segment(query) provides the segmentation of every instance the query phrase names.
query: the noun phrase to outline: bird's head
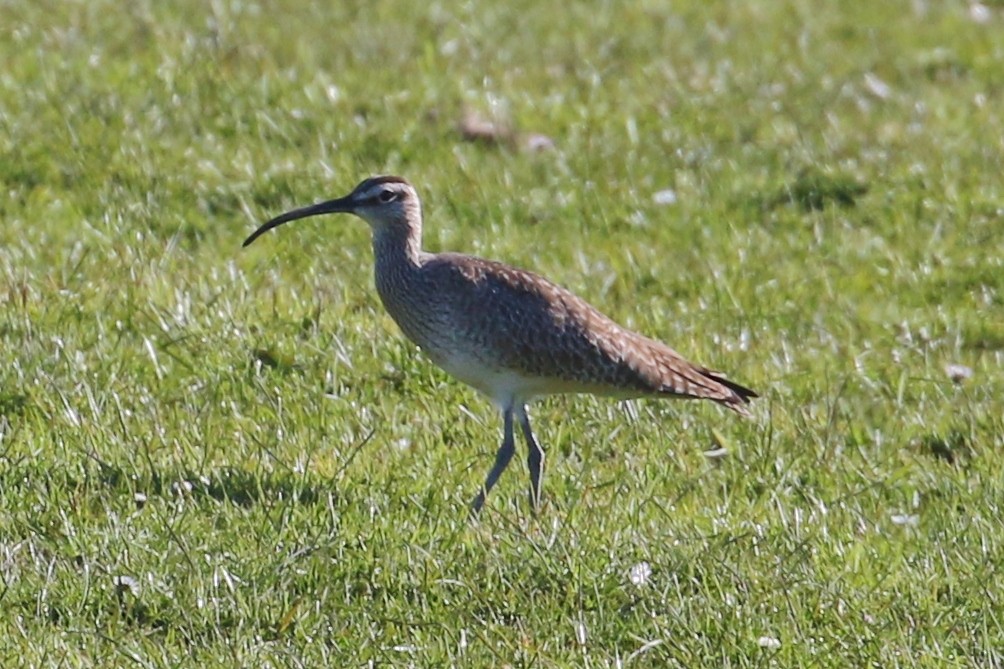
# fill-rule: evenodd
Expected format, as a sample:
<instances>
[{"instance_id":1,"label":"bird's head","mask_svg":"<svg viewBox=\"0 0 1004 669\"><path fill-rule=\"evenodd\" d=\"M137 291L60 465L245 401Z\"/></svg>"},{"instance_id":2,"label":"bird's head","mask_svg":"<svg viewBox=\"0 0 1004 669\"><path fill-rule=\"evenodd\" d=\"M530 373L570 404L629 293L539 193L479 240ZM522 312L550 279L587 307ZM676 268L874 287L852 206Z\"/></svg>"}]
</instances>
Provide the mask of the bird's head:
<instances>
[{"instance_id":1,"label":"bird's head","mask_svg":"<svg viewBox=\"0 0 1004 669\"><path fill-rule=\"evenodd\" d=\"M247 246L264 233L280 225L294 220L331 213L349 213L359 216L369 223L375 236L395 231L407 234L413 232L409 228L421 226L421 205L415 189L404 178L393 176L379 176L364 180L349 194L343 197L290 211L272 219L262 225L244 241L243 246Z\"/></svg>"}]
</instances>

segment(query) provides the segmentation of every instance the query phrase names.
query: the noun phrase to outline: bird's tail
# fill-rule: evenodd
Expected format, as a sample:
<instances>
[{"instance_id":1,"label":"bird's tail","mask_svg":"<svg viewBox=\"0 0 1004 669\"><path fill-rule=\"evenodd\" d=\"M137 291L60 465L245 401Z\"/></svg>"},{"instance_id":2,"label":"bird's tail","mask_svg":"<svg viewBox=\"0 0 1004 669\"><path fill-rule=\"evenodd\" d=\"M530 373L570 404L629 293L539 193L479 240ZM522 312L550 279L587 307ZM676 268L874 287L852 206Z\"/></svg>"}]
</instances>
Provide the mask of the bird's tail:
<instances>
[{"instance_id":1,"label":"bird's tail","mask_svg":"<svg viewBox=\"0 0 1004 669\"><path fill-rule=\"evenodd\" d=\"M750 417L750 414L746 406L752 399L760 396L754 391L730 380L723 373L702 369L701 372L703 376L716 382L729 391L724 397L716 398L716 400L728 408L745 417Z\"/></svg>"}]
</instances>

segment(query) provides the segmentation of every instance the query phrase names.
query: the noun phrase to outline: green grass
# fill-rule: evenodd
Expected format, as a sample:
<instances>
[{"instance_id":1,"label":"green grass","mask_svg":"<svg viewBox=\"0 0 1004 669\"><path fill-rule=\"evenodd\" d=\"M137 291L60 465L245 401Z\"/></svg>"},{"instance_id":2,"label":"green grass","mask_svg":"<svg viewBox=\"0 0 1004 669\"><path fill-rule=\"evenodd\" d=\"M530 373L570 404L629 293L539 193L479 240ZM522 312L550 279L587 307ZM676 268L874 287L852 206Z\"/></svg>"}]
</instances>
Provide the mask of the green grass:
<instances>
[{"instance_id":1,"label":"green grass","mask_svg":"<svg viewBox=\"0 0 1004 669\"><path fill-rule=\"evenodd\" d=\"M745 3L470 3L113 2L0 2L0 666L1004 667L1004 185L1004 6L988 1L989 21L976 22L968 3L756 1ZM289 225L242 251L240 241L262 221L290 207L345 193L366 175L399 172L419 187L428 214L427 249L463 250L533 268L580 293L612 316L761 391L752 422L697 404L558 398L534 405L535 426L548 455L543 513L529 515L522 462L504 476L476 526L465 515L500 438L500 421L486 401L445 376L399 334L374 294L366 224L344 216ZM455 125L467 110L552 138L556 149L539 152L462 142ZM969 366L973 377L955 385L944 370L949 363ZM711 462L701 452L727 443L728 458ZM673 189L677 203L660 206L653 194Z\"/></svg>"}]
</instances>

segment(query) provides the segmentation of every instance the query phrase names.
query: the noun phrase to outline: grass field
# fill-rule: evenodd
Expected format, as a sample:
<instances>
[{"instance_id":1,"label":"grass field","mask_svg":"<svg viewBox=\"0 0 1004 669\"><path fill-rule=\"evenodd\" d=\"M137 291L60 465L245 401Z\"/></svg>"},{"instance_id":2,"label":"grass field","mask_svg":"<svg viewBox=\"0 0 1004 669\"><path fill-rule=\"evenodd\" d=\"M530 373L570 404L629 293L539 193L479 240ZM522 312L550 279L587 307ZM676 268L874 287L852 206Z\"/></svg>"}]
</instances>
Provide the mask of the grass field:
<instances>
[{"instance_id":1,"label":"grass field","mask_svg":"<svg viewBox=\"0 0 1004 669\"><path fill-rule=\"evenodd\" d=\"M748 2L442 3L146 2L0 1L0 667L448 667L1004 667L1004 5L1000 2ZM529 514L522 456L490 497L480 523L469 524L465 509L492 461L502 424L488 403L446 376L403 339L375 296L367 225L347 216L297 222L240 249L253 227L288 208L343 194L363 178L381 172L409 177L424 197L429 250L462 250L532 268L586 297L611 316L762 392L751 422L701 404L561 397L534 405L535 429L549 456L543 513ZM471 113L516 130L508 145L464 141L456 125ZM553 148L526 149L531 134L549 137Z\"/></svg>"}]
</instances>

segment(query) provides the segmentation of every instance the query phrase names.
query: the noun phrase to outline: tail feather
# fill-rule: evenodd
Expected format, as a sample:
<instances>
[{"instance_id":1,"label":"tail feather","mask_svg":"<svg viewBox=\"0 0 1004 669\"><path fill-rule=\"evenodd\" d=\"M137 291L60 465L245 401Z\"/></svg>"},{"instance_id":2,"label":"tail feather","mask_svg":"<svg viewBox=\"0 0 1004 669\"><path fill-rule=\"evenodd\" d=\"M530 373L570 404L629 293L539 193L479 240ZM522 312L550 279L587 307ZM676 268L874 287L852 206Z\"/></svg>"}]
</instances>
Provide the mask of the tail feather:
<instances>
[{"instance_id":1,"label":"tail feather","mask_svg":"<svg viewBox=\"0 0 1004 669\"><path fill-rule=\"evenodd\" d=\"M728 379L723 373L709 370L702 370L703 374L732 390L742 400L747 403L753 398L758 398L759 394L754 391Z\"/></svg>"},{"instance_id":2,"label":"tail feather","mask_svg":"<svg viewBox=\"0 0 1004 669\"><path fill-rule=\"evenodd\" d=\"M745 405L750 403L751 399L759 397L759 395L754 391L728 379L724 374L702 368L701 372L704 376L720 384L731 391L731 395L718 401L734 411L748 418L750 414Z\"/></svg>"},{"instance_id":3,"label":"tail feather","mask_svg":"<svg viewBox=\"0 0 1004 669\"><path fill-rule=\"evenodd\" d=\"M692 364L675 351L656 342L654 348L655 358L661 380L660 393L684 398L705 399L716 402L746 417L750 415L746 407L752 399L759 396L756 392L727 378L725 374Z\"/></svg>"}]
</instances>

